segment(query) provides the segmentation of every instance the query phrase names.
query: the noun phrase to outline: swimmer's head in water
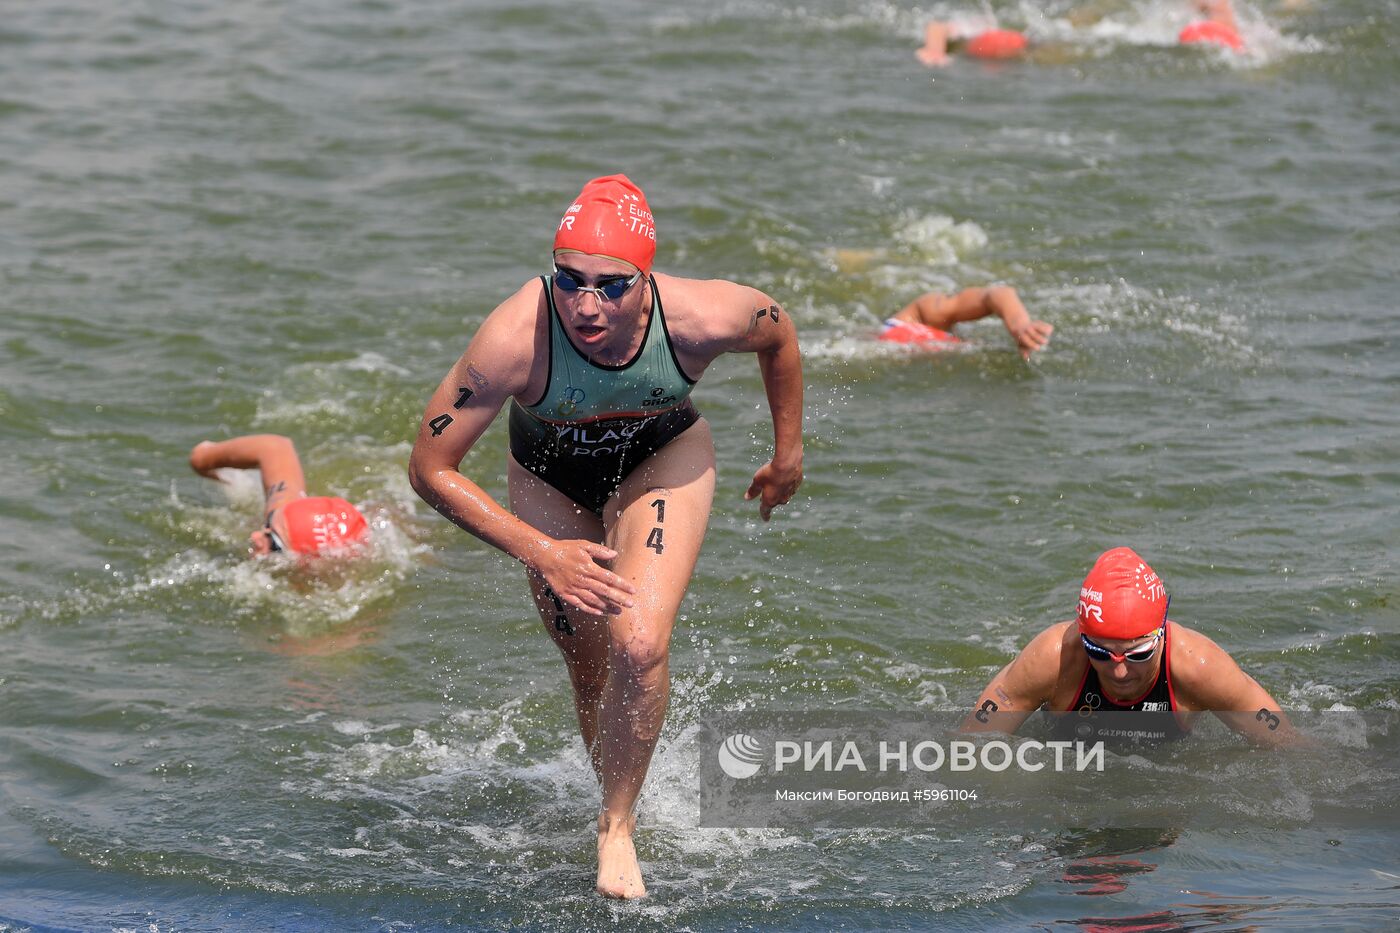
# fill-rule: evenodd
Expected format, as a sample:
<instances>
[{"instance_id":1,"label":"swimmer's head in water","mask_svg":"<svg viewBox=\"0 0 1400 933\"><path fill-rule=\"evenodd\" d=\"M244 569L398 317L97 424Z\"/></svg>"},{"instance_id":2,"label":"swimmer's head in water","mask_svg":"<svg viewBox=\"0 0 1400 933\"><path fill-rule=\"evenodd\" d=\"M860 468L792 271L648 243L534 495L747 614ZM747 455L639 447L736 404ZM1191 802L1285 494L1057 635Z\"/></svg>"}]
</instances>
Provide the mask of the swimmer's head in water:
<instances>
[{"instance_id":1,"label":"swimmer's head in water","mask_svg":"<svg viewBox=\"0 0 1400 933\"><path fill-rule=\"evenodd\" d=\"M1244 42L1240 35L1228 25L1213 20L1191 22L1179 32L1178 40L1180 44L1208 44L1226 47L1238 52L1244 50Z\"/></svg>"},{"instance_id":2,"label":"swimmer's head in water","mask_svg":"<svg viewBox=\"0 0 1400 933\"><path fill-rule=\"evenodd\" d=\"M278 539L284 549L307 555L347 548L365 541L369 530L366 520L354 505L339 497L307 497L291 501L281 508L281 516L287 530L286 539Z\"/></svg>"},{"instance_id":3,"label":"swimmer's head in water","mask_svg":"<svg viewBox=\"0 0 1400 933\"><path fill-rule=\"evenodd\" d=\"M1165 622L1168 598L1160 578L1131 548L1117 547L1102 554L1082 584L1076 615L1080 632L1092 639L1137 639L1152 633Z\"/></svg>"},{"instance_id":4,"label":"swimmer's head in water","mask_svg":"<svg viewBox=\"0 0 1400 933\"><path fill-rule=\"evenodd\" d=\"M952 333L917 322L889 318L877 338L883 342L921 346L930 348L951 346L962 342Z\"/></svg>"},{"instance_id":5,"label":"swimmer's head in water","mask_svg":"<svg viewBox=\"0 0 1400 933\"><path fill-rule=\"evenodd\" d=\"M652 214L643 192L623 174L594 178L587 183L562 217L554 241L554 250L570 250L602 256L630 263L643 273L650 271L655 251L655 227Z\"/></svg>"},{"instance_id":6,"label":"swimmer's head in water","mask_svg":"<svg viewBox=\"0 0 1400 933\"><path fill-rule=\"evenodd\" d=\"M1026 51L1028 42L1024 34L1013 30L991 29L967 38L962 49L968 56L987 59L1002 59L1018 57Z\"/></svg>"}]
</instances>

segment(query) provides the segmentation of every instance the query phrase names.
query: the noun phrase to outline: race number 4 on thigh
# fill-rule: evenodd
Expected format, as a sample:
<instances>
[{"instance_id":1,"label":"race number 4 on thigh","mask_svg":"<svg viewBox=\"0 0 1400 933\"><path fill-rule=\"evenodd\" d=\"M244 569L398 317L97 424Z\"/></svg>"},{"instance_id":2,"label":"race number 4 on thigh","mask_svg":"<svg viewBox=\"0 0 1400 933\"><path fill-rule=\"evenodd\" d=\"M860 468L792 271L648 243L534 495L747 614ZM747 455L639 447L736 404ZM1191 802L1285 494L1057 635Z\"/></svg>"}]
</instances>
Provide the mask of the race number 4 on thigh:
<instances>
[{"instance_id":1,"label":"race number 4 on thigh","mask_svg":"<svg viewBox=\"0 0 1400 933\"><path fill-rule=\"evenodd\" d=\"M613 570L633 583L659 607L674 612L678 607L695 565L708 523L714 490L714 461L708 426L702 421L647 460L630 475L606 509L607 543L620 553Z\"/></svg>"}]
</instances>

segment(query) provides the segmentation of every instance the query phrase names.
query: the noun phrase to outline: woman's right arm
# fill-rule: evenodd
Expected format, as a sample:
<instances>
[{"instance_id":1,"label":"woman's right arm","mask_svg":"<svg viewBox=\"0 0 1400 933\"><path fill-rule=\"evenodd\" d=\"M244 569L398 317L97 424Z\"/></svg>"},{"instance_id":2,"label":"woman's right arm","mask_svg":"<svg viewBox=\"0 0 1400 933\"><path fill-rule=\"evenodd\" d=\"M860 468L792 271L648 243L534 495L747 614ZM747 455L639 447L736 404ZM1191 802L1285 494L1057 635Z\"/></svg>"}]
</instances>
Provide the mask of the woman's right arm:
<instances>
[{"instance_id":1,"label":"woman's right arm","mask_svg":"<svg viewBox=\"0 0 1400 933\"><path fill-rule=\"evenodd\" d=\"M466 531L516 559L541 576L562 601L595 615L613 611L619 606L629 606L633 587L598 562L615 558L617 553L595 542L554 540L512 514L458 469L463 458L490 425L507 399L525 390L533 360L532 327L519 326L531 316L520 307L511 307L531 290L527 287L491 314L465 352L437 388L426 407L409 462L409 481L416 492L432 507Z\"/></svg>"},{"instance_id":2,"label":"woman's right arm","mask_svg":"<svg viewBox=\"0 0 1400 933\"><path fill-rule=\"evenodd\" d=\"M1065 625L1053 625L1039 634L986 685L960 728L965 732L997 732L1014 733L1030 715L1051 700L1057 682Z\"/></svg>"}]
</instances>

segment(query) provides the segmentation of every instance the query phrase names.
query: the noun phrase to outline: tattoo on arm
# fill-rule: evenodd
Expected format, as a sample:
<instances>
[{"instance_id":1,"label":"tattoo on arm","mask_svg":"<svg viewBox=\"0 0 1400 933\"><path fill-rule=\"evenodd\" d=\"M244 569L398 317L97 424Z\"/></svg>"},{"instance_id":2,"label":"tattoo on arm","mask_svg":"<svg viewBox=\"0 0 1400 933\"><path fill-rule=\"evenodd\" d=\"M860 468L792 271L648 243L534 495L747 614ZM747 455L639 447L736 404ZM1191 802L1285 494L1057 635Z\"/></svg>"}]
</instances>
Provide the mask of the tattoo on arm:
<instances>
[{"instance_id":1,"label":"tattoo on arm","mask_svg":"<svg viewBox=\"0 0 1400 933\"><path fill-rule=\"evenodd\" d=\"M276 483L265 487L265 498L267 498L285 491L286 487L285 481L279 481Z\"/></svg>"},{"instance_id":2,"label":"tattoo on arm","mask_svg":"<svg viewBox=\"0 0 1400 933\"><path fill-rule=\"evenodd\" d=\"M453 423L454 419L449 415L444 413L429 421L428 424L432 431L433 438L441 435L445 429Z\"/></svg>"},{"instance_id":3,"label":"tattoo on arm","mask_svg":"<svg viewBox=\"0 0 1400 933\"><path fill-rule=\"evenodd\" d=\"M778 305L774 304L766 308L757 308L749 329L750 333L766 317L770 318L774 323L778 323L781 309Z\"/></svg>"},{"instance_id":4,"label":"tattoo on arm","mask_svg":"<svg viewBox=\"0 0 1400 933\"><path fill-rule=\"evenodd\" d=\"M472 390L466 387L458 387L459 397L453 405L454 409L461 409L474 394Z\"/></svg>"},{"instance_id":5,"label":"tattoo on arm","mask_svg":"<svg viewBox=\"0 0 1400 933\"><path fill-rule=\"evenodd\" d=\"M479 370L472 363L468 363L467 373L473 384L480 390L484 390L490 387L490 380Z\"/></svg>"}]
</instances>

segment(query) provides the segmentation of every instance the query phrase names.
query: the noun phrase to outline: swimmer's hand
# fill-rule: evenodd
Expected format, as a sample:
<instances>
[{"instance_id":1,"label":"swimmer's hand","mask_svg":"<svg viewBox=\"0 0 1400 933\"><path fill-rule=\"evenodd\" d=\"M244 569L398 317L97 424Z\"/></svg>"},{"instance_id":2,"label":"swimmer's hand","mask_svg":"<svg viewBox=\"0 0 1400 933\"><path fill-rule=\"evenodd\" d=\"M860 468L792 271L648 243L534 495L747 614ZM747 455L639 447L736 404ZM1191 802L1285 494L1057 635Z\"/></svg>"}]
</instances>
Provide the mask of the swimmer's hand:
<instances>
[{"instance_id":1,"label":"swimmer's hand","mask_svg":"<svg viewBox=\"0 0 1400 933\"><path fill-rule=\"evenodd\" d=\"M926 46L916 50L916 56L921 63L929 67L947 67L952 61L945 51L932 47Z\"/></svg>"},{"instance_id":2,"label":"swimmer's hand","mask_svg":"<svg viewBox=\"0 0 1400 933\"><path fill-rule=\"evenodd\" d=\"M555 540L533 561L532 570L542 578L558 598L569 605L593 615L615 614L634 605L631 598L637 591L633 585L604 566L604 562L613 560L619 555L616 551L596 542L584 540Z\"/></svg>"},{"instance_id":3,"label":"swimmer's hand","mask_svg":"<svg viewBox=\"0 0 1400 933\"><path fill-rule=\"evenodd\" d=\"M1023 358L1029 360L1031 353L1037 350L1042 350L1047 346L1054 329L1049 323L1037 320L1027 320L1024 324L1008 329Z\"/></svg>"},{"instance_id":4,"label":"swimmer's hand","mask_svg":"<svg viewBox=\"0 0 1400 933\"><path fill-rule=\"evenodd\" d=\"M760 499L760 515L763 521L769 521L773 508L787 503L795 494L803 479L802 465L800 455L793 464L788 466L779 466L775 460L768 462L755 473L753 480L745 495L745 500Z\"/></svg>"},{"instance_id":5,"label":"swimmer's hand","mask_svg":"<svg viewBox=\"0 0 1400 933\"><path fill-rule=\"evenodd\" d=\"M225 482L217 473L218 467L215 463L212 454L216 445L212 441L204 440L195 445L190 453L189 460L191 468L201 476L220 482Z\"/></svg>"}]
</instances>

